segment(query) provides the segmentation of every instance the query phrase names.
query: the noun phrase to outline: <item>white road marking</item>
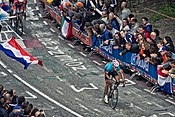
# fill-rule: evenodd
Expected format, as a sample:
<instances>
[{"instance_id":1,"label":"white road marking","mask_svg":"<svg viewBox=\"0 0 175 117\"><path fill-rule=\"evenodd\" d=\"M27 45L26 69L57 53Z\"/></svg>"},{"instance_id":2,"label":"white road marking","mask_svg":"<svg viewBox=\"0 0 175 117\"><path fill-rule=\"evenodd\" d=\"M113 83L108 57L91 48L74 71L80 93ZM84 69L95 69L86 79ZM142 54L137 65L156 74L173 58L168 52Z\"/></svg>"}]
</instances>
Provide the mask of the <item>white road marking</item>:
<instances>
[{"instance_id":1,"label":"white road marking","mask_svg":"<svg viewBox=\"0 0 175 117\"><path fill-rule=\"evenodd\" d=\"M72 48L76 48L74 46L68 43L68 45Z\"/></svg>"},{"instance_id":2,"label":"white road marking","mask_svg":"<svg viewBox=\"0 0 175 117\"><path fill-rule=\"evenodd\" d=\"M42 22L46 25L47 25L49 24L45 21Z\"/></svg>"},{"instance_id":3,"label":"white road marking","mask_svg":"<svg viewBox=\"0 0 175 117\"><path fill-rule=\"evenodd\" d=\"M97 109L92 109L95 111L100 113L104 113L103 112Z\"/></svg>"},{"instance_id":4,"label":"white road marking","mask_svg":"<svg viewBox=\"0 0 175 117\"><path fill-rule=\"evenodd\" d=\"M7 74L3 72L0 72L0 77L8 76L7 75Z\"/></svg>"},{"instance_id":5,"label":"white road marking","mask_svg":"<svg viewBox=\"0 0 175 117\"><path fill-rule=\"evenodd\" d=\"M158 104L153 102L153 104L162 109L164 109L166 108Z\"/></svg>"},{"instance_id":6,"label":"white road marking","mask_svg":"<svg viewBox=\"0 0 175 117\"><path fill-rule=\"evenodd\" d=\"M65 40L64 39L62 36L58 35L58 36L61 40Z\"/></svg>"},{"instance_id":7,"label":"white road marking","mask_svg":"<svg viewBox=\"0 0 175 117\"><path fill-rule=\"evenodd\" d=\"M7 68L7 66L3 63L0 61L0 65L5 68Z\"/></svg>"},{"instance_id":8,"label":"white road marking","mask_svg":"<svg viewBox=\"0 0 175 117\"><path fill-rule=\"evenodd\" d=\"M100 66L103 65L98 62L94 60L93 61L94 63Z\"/></svg>"},{"instance_id":9,"label":"white road marking","mask_svg":"<svg viewBox=\"0 0 175 117\"><path fill-rule=\"evenodd\" d=\"M49 29L53 32L55 32L55 30L51 28Z\"/></svg>"},{"instance_id":10,"label":"white road marking","mask_svg":"<svg viewBox=\"0 0 175 117\"><path fill-rule=\"evenodd\" d=\"M65 106L53 99L42 92L34 87L34 86L31 85L18 76L19 75L13 74L13 76L25 85L40 95L46 99L57 105L65 110L78 117L83 117L83 116L79 114Z\"/></svg>"},{"instance_id":11,"label":"white road marking","mask_svg":"<svg viewBox=\"0 0 175 117\"><path fill-rule=\"evenodd\" d=\"M145 89L143 90L151 94L155 95L156 93L151 92L147 89Z\"/></svg>"},{"instance_id":12,"label":"white road marking","mask_svg":"<svg viewBox=\"0 0 175 117\"><path fill-rule=\"evenodd\" d=\"M94 90L98 89L94 84L90 83L88 84L92 87L84 87L78 90L77 87L76 89L74 85L70 85L70 86L74 91L78 93L79 92L84 91L82 90L87 90L96 89Z\"/></svg>"},{"instance_id":13,"label":"white road marking","mask_svg":"<svg viewBox=\"0 0 175 117\"><path fill-rule=\"evenodd\" d=\"M41 43L46 46L48 45L44 42Z\"/></svg>"},{"instance_id":14,"label":"white road marking","mask_svg":"<svg viewBox=\"0 0 175 117\"><path fill-rule=\"evenodd\" d=\"M78 52L85 57L88 56L82 52Z\"/></svg>"},{"instance_id":15,"label":"white road marking","mask_svg":"<svg viewBox=\"0 0 175 117\"><path fill-rule=\"evenodd\" d=\"M40 35L38 34L35 34L39 39Z\"/></svg>"},{"instance_id":16,"label":"white road marking","mask_svg":"<svg viewBox=\"0 0 175 117\"><path fill-rule=\"evenodd\" d=\"M47 72L51 72L53 71L47 68L45 67L47 66L43 66L43 67Z\"/></svg>"},{"instance_id":17,"label":"white road marking","mask_svg":"<svg viewBox=\"0 0 175 117\"><path fill-rule=\"evenodd\" d=\"M58 76L56 76L57 79L62 82L63 80Z\"/></svg>"},{"instance_id":18,"label":"white road marking","mask_svg":"<svg viewBox=\"0 0 175 117\"><path fill-rule=\"evenodd\" d=\"M31 96L32 97L24 97L27 99L37 99L37 96L34 95L28 91L25 91L27 94Z\"/></svg>"},{"instance_id":19,"label":"white road marking","mask_svg":"<svg viewBox=\"0 0 175 117\"><path fill-rule=\"evenodd\" d=\"M51 55L55 55L50 51L47 52Z\"/></svg>"},{"instance_id":20,"label":"white road marking","mask_svg":"<svg viewBox=\"0 0 175 117\"><path fill-rule=\"evenodd\" d=\"M133 106L136 108L142 111L146 111L141 108L142 107L137 106Z\"/></svg>"},{"instance_id":21,"label":"white road marking","mask_svg":"<svg viewBox=\"0 0 175 117\"><path fill-rule=\"evenodd\" d=\"M13 32L15 31L8 30L6 31L1 31L1 33L6 33Z\"/></svg>"},{"instance_id":22,"label":"white road marking","mask_svg":"<svg viewBox=\"0 0 175 117\"><path fill-rule=\"evenodd\" d=\"M56 92L62 95L64 95L64 93L57 89Z\"/></svg>"},{"instance_id":23,"label":"white road marking","mask_svg":"<svg viewBox=\"0 0 175 117\"><path fill-rule=\"evenodd\" d=\"M169 115L174 117L175 115L175 114L169 112L165 112L163 113L159 113L159 115Z\"/></svg>"},{"instance_id":24,"label":"white road marking","mask_svg":"<svg viewBox=\"0 0 175 117\"><path fill-rule=\"evenodd\" d=\"M168 99L165 99L165 101L166 101L174 105L175 105L175 102L172 101Z\"/></svg>"},{"instance_id":25,"label":"white road marking","mask_svg":"<svg viewBox=\"0 0 175 117\"><path fill-rule=\"evenodd\" d=\"M6 70L10 73L14 72L10 69L8 69Z\"/></svg>"}]
</instances>

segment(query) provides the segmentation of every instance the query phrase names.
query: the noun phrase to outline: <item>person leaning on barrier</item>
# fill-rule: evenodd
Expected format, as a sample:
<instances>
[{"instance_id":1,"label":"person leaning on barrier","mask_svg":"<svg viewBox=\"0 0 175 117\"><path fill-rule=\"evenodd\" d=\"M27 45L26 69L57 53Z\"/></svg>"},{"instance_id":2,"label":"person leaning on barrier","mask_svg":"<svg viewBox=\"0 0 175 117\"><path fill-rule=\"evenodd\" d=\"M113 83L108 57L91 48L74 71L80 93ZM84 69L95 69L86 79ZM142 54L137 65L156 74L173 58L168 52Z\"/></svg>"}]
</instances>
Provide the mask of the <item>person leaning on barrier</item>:
<instances>
[{"instance_id":1,"label":"person leaning on barrier","mask_svg":"<svg viewBox=\"0 0 175 117\"><path fill-rule=\"evenodd\" d=\"M8 114L6 110L5 110L3 106L5 102L4 98L0 98L0 117L8 117Z\"/></svg>"},{"instance_id":2,"label":"person leaning on barrier","mask_svg":"<svg viewBox=\"0 0 175 117\"><path fill-rule=\"evenodd\" d=\"M174 45L172 40L169 36L165 36L163 39L164 46L165 46L167 51L175 52Z\"/></svg>"},{"instance_id":3,"label":"person leaning on barrier","mask_svg":"<svg viewBox=\"0 0 175 117\"><path fill-rule=\"evenodd\" d=\"M102 43L100 46L110 45L108 44L110 44L110 40L113 39L112 29L113 29L111 24L108 24L106 27L106 28L105 32L101 35Z\"/></svg>"},{"instance_id":4,"label":"person leaning on barrier","mask_svg":"<svg viewBox=\"0 0 175 117\"><path fill-rule=\"evenodd\" d=\"M115 44L114 42L114 47L112 48L117 49L123 50L124 46L124 45L123 41L119 32L117 32L114 36L114 40Z\"/></svg>"},{"instance_id":5,"label":"person leaning on barrier","mask_svg":"<svg viewBox=\"0 0 175 117\"><path fill-rule=\"evenodd\" d=\"M125 49L121 52L120 51L119 55L122 56L128 52L134 53L138 54L140 52L139 45L137 44L132 44L131 42L127 42L125 45Z\"/></svg>"},{"instance_id":6,"label":"person leaning on barrier","mask_svg":"<svg viewBox=\"0 0 175 117\"><path fill-rule=\"evenodd\" d=\"M169 63L169 65L171 68L170 70L165 70L167 69L162 70L162 73L166 74L172 77L173 78L175 78L175 59L171 59ZM161 65L157 66L160 68L161 66L163 68L168 66L168 65L164 66L166 65Z\"/></svg>"}]
</instances>

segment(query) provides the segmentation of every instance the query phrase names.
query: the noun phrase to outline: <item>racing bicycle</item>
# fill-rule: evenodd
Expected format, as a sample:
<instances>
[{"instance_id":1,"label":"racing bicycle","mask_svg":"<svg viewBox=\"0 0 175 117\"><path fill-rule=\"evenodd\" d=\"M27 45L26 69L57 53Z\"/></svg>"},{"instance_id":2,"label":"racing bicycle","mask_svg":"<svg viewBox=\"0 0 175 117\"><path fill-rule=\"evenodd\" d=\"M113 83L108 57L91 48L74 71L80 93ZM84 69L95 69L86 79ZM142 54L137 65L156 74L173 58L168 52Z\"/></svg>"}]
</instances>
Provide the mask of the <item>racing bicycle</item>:
<instances>
[{"instance_id":1,"label":"racing bicycle","mask_svg":"<svg viewBox=\"0 0 175 117\"><path fill-rule=\"evenodd\" d=\"M17 8L16 13L16 14L13 18L13 11L11 10L10 14L12 18L10 18L10 23L12 27L14 27L15 32L17 32L21 37L23 33L23 20L22 22L23 17L23 13L20 12L19 8Z\"/></svg>"},{"instance_id":2,"label":"racing bicycle","mask_svg":"<svg viewBox=\"0 0 175 117\"><path fill-rule=\"evenodd\" d=\"M108 98L109 104L112 109L115 109L117 105L118 101L118 97L119 95L117 82L115 78L113 76L112 79L110 81L109 87Z\"/></svg>"}]
</instances>

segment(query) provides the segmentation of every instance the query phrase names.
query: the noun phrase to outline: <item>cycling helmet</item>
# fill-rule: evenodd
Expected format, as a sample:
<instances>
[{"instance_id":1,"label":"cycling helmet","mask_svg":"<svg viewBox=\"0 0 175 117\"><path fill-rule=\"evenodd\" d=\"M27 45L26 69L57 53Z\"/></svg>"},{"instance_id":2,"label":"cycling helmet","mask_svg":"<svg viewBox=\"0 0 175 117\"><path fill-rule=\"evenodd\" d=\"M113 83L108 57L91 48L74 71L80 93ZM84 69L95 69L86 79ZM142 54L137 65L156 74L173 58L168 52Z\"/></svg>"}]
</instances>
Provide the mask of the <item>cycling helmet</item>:
<instances>
[{"instance_id":1,"label":"cycling helmet","mask_svg":"<svg viewBox=\"0 0 175 117\"><path fill-rule=\"evenodd\" d=\"M25 0L18 0L19 2L23 2Z\"/></svg>"},{"instance_id":2,"label":"cycling helmet","mask_svg":"<svg viewBox=\"0 0 175 117\"><path fill-rule=\"evenodd\" d=\"M118 67L119 66L119 62L117 60L113 60L112 62L115 67Z\"/></svg>"}]
</instances>

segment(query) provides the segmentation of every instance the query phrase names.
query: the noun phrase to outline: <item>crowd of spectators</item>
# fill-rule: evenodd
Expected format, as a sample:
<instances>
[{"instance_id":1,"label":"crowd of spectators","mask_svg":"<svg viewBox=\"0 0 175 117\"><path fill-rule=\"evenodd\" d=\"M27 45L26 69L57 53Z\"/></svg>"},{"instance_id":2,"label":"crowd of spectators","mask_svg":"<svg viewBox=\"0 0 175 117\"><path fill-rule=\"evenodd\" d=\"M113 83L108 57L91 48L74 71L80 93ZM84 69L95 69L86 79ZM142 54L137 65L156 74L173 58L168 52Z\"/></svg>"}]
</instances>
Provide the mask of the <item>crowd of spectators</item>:
<instances>
[{"instance_id":1,"label":"crowd of spectators","mask_svg":"<svg viewBox=\"0 0 175 117\"><path fill-rule=\"evenodd\" d=\"M96 36L100 42L102 47L103 46L111 44L115 46L112 48L123 50L120 54L122 57L126 52L130 51L130 52L138 54L137 59L143 59L152 64L156 66L164 63L168 62L166 55L166 53L170 53L174 54L174 45L172 39L168 36L160 37L158 28L153 30L153 28L147 17L142 17L142 19L138 19L135 17L127 7L127 3L125 0L121 1L121 15L117 15L116 10L116 6L117 0L106 1L104 0L87 0L81 1L71 0L64 2L63 1L62 6L63 16L71 20L74 24L78 25L80 29L79 33L86 31L90 34ZM54 0L53 3L59 6L61 3L56 4L57 0ZM142 20L139 23L138 20Z\"/></svg>"},{"instance_id":2,"label":"crowd of spectators","mask_svg":"<svg viewBox=\"0 0 175 117\"><path fill-rule=\"evenodd\" d=\"M44 111L38 109L33 107L33 104L32 104L27 101L26 100L24 96L19 96L17 95L15 90L14 89L8 90L4 89L3 85L0 85L0 117L45 117L45 115Z\"/></svg>"},{"instance_id":3,"label":"crowd of spectators","mask_svg":"<svg viewBox=\"0 0 175 117\"><path fill-rule=\"evenodd\" d=\"M58 7L62 9L62 15L66 18L70 19L74 24L78 25L80 30L79 33L80 34L85 31L90 35L95 36L101 47L108 45L113 45L113 49L117 49L121 50L120 57L129 52L137 54L137 60L144 60L155 66L159 65L163 66L164 64L168 64L174 60L174 45L172 40L170 36L161 37L159 34L159 30L154 28L147 17L143 17L139 19L133 14L127 6L127 1L125 0L77 0L63 0L62 3L57 0L53 0L53 5ZM170 68L171 69L170 65L167 67ZM166 71L166 73L171 73L169 72ZM120 6L120 8L117 7Z\"/></svg>"}]
</instances>

